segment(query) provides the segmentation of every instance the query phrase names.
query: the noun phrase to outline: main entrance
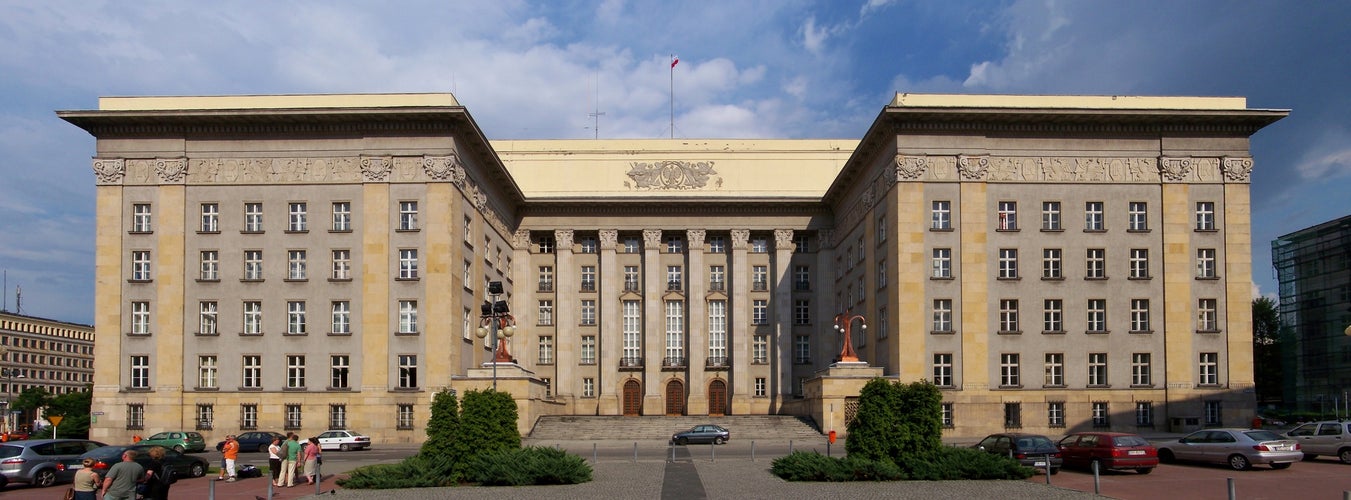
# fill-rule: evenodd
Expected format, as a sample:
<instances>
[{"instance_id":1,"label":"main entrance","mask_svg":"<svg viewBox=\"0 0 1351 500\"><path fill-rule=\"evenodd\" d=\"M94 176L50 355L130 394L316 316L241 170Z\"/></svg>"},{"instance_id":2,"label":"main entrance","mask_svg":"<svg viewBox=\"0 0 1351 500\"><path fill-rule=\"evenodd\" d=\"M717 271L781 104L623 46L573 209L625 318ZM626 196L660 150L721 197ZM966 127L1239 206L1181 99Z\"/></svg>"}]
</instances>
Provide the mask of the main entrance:
<instances>
[{"instance_id":1,"label":"main entrance","mask_svg":"<svg viewBox=\"0 0 1351 500\"><path fill-rule=\"evenodd\" d=\"M624 416L639 416L641 413L641 406L642 400L640 383L635 380L631 379L624 384L623 393L622 410Z\"/></svg>"},{"instance_id":2,"label":"main entrance","mask_svg":"<svg viewBox=\"0 0 1351 500\"><path fill-rule=\"evenodd\" d=\"M710 416L722 416L726 414L727 402L727 393L726 382L716 379L709 384L709 399L708 404Z\"/></svg>"},{"instance_id":3,"label":"main entrance","mask_svg":"<svg viewBox=\"0 0 1351 500\"><path fill-rule=\"evenodd\" d=\"M678 380L673 380L667 384L666 391L666 415L671 416L679 416L685 414L684 395L683 384Z\"/></svg>"}]
</instances>

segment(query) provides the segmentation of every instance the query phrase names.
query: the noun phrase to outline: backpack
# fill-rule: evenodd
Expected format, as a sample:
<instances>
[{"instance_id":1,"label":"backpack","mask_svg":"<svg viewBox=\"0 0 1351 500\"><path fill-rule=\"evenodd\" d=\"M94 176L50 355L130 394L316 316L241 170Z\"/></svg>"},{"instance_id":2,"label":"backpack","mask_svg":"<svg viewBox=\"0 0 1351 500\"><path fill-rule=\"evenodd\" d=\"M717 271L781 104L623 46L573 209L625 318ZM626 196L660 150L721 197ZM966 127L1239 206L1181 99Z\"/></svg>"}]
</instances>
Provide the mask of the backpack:
<instances>
[{"instance_id":1,"label":"backpack","mask_svg":"<svg viewBox=\"0 0 1351 500\"><path fill-rule=\"evenodd\" d=\"M166 464L162 468L159 475L162 483L167 485L171 485L177 482L177 475L172 466Z\"/></svg>"},{"instance_id":2,"label":"backpack","mask_svg":"<svg viewBox=\"0 0 1351 500\"><path fill-rule=\"evenodd\" d=\"M238 478L249 478L262 477L262 470L250 464L244 464L238 472Z\"/></svg>"}]
</instances>

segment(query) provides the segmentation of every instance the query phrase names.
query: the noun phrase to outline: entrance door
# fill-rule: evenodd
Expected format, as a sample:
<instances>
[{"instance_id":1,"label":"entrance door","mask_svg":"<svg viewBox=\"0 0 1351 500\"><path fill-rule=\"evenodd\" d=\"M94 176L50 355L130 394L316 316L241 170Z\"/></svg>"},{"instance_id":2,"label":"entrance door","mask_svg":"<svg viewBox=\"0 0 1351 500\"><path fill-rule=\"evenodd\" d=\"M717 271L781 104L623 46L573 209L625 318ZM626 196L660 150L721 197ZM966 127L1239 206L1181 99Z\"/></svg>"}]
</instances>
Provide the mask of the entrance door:
<instances>
[{"instance_id":1,"label":"entrance door","mask_svg":"<svg viewBox=\"0 0 1351 500\"><path fill-rule=\"evenodd\" d=\"M623 416L639 416L641 413L641 388L639 383L635 380L630 379L624 386L623 391Z\"/></svg>"},{"instance_id":2,"label":"entrance door","mask_svg":"<svg viewBox=\"0 0 1351 500\"><path fill-rule=\"evenodd\" d=\"M708 403L710 416L722 416L726 414L727 402L727 394L726 383L721 380L715 380L709 384L709 401Z\"/></svg>"},{"instance_id":3,"label":"entrance door","mask_svg":"<svg viewBox=\"0 0 1351 500\"><path fill-rule=\"evenodd\" d=\"M678 380L673 380L666 386L666 415L671 416L679 416L684 414L684 393L683 384Z\"/></svg>"}]
</instances>

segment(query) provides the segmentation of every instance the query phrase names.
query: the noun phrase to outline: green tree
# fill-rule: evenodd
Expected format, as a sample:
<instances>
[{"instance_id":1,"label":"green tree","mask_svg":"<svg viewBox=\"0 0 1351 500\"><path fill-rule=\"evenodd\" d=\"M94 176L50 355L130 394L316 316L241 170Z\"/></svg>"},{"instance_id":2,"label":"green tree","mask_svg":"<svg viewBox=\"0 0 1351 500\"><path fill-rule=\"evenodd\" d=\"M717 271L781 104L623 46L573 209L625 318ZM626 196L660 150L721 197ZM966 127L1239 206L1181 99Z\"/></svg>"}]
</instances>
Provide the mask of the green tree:
<instances>
[{"instance_id":1,"label":"green tree","mask_svg":"<svg viewBox=\"0 0 1351 500\"><path fill-rule=\"evenodd\" d=\"M860 392L857 410L853 419L848 424L848 438L846 442L846 450L849 456L871 460L892 462L899 453L899 445L904 441L902 424L903 414L903 397L893 383L885 379L877 378L867 382Z\"/></svg>"},{"instance_id":2,"label":"green tree","mask_svg":"<svg viewBox=\"0 0 1351 500\"><path fill-rule=\"evenodd\" d=\"M31 424L36 410L47 407L53 398L43 387L29 387L20 393L14 400L11 409L22 413L14 418L16 426L21 426L27 424Z\"/></svg>"},{"instance_id":3,"label":"green tree","mask_svg":"<svg viewBox=\"0 0 1351 500\"><path fill-rule=\"evenodd\" d=\"M87 387L85 390L69 393L54 397L46 408L46 415L63 417L57 428L58 437L88 439L92 401L92 393Z\"/></svg>"},{"instance_id":4,"label":"green tree","mask_svg":"<svg viewBox=\"0 0 1351 500\"><path fill-rule=\"evenodd\" d=\"M509 393L489 389L482 391L470 391L465 394L460 419L460 432L459 439L465 441L467 446L475 454L520 448L521 439L517 425L518 415L516 403Z\"/></svg>"},{"instance_id":5,"label":"green tree","mask_svg":"<svg viewBox=\"0 0 1351 500\"><path fill-rule=\"evenodd\" d=\"M1281 332L1282 326L1276 301L1267 297L1259 297L1252 302L1253 332L1253 355L1254 379L1258 402L1282 401L1283 397L1283 373Z\"/></svg>"}]
</instances>

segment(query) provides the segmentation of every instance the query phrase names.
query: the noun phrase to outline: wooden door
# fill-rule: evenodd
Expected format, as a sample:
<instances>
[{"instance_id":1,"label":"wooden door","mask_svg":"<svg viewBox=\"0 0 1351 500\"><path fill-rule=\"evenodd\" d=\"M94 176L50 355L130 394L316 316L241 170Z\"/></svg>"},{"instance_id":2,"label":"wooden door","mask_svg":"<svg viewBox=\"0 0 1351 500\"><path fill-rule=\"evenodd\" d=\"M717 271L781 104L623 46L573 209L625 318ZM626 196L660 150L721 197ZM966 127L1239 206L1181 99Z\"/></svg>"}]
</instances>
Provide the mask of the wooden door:
<instances>
[{"instance_id":1,"label":"wooden door","mask_svg":"<svg viewBox=\"0 0 1351 500\"><path fill-rule=\"evenodd\" d=\"M624 386L623 391L623 416L639 416L641 413L641 404L642 400L640 383L635 380L630 379Z\"/></svg>"},{"instance_id":2,"label":"wooden door","mask_svg":"<svg viewBox=\"0 0 1351 500\"><path fill-rule=\"evenodd\" d=\"M725 382L721 380L715 380L709 384L709 401L708 403L710 416L722 416L726 414L727 402L727 391Z\"/></svg>"},{"instance_id":3,"label":"wooden door","mask_svg":"<svg viewBox=\"0 0 1351 500\"><path fill-rule=\"evenodd\" d=\"M678 380L673 380L666 386L666 415L671 416L679 416L684 414L684 393L683 384Z\"/></svg>"}]
</instances>

